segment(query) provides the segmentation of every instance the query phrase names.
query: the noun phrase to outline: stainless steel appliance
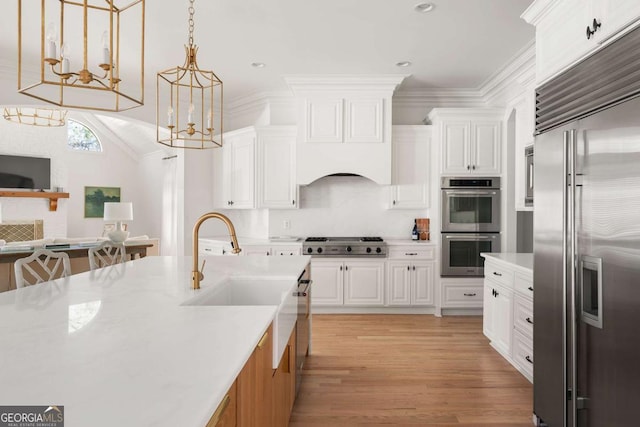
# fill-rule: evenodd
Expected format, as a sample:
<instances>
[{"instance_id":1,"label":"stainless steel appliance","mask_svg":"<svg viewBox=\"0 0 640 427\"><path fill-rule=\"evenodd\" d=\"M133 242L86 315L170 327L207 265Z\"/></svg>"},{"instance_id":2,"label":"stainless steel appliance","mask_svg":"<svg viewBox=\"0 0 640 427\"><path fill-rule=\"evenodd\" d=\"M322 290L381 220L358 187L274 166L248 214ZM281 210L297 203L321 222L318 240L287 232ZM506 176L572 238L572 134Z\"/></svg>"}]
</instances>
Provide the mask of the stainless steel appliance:
<instances>
[{"instance_id":1,"label":"stainless steel appliance","mask_svg":"<svg viewBox=\"0 0 640 427\"><path fill-rule=\"evenodd\" d=\"M442 195L441 226L443 232L500 232L500 178L494 177L479 178L465 177L442 177L441 184Z\"/></svg>"},{"instance_id":2,"label":"stainless steel appliance","mask_svg":"<svg viewBox=\"0 0 640 427\"><path fill-rule=\"evenodd\" d=\"M533 206L534 180L534 146L529 146L525 148L525 171L526 175L525 180L525 206Z\"/></svg>"},{"instance_id":3,"label":"stainless steel appliance","mask_svg":"<svg viewBox=\"0 0 640 427\"><path fill-rule=\"evenodd\" d=\"M484 260L479 254L483 252L501 252L500 233L442 233L442 253L441 276L465 276L480 277L484 275Z\"/></svg>"},{"instance_id":4,"label":"stainless steel appliance","mask_svg":"<svg viewBox=\"0 0 640 427\"><path fill-rule=\"evenodd\" d=\"M640 399L640 335L637 330L640 319L640 59L640 30L634 30L537 89L537 124L535 176L534 247L534 408L538 426L561 427L629 427L638 425L638 403Z\"/></svg>"},{"instance_id":5,"label":"stainless steel appliance","mask_svg":"<svg viewBox=\"0 0 640 427\"><path fill-rule=\"evenodd\" d=\"M441 181L442 201L441 211L442 231L441 239L442 243L441 276L458 276L481 277L484 273L484 260L479 254L483 252L500 252L500 177L443 177Z\"/></svg>"},{"instance_id":6,"label":"stainless steel appliance","mask_svg":"<svg viewBox=\"0 0 640 427\"><path fill-rule=\"evenodd\" d=\"M387 251L386 244L381 237L308 237L303 244L303 254L308 254L313 256L332 257L386 257Z\"/></svg>"},{"instance_id":7,"label":"stainless steel appliance","mask_svg":"<svg viewBox=\"0 0 640 427\"><path fill-rule=\"evenodd\" d=\"M298 279L298 286L296 295L298 299L296 331L296 396L299 392L302 379L302 372L305 360L309 353L310 345L311 309L311 294L310 263L305 269Z\"/></svg>"}]
</instances>

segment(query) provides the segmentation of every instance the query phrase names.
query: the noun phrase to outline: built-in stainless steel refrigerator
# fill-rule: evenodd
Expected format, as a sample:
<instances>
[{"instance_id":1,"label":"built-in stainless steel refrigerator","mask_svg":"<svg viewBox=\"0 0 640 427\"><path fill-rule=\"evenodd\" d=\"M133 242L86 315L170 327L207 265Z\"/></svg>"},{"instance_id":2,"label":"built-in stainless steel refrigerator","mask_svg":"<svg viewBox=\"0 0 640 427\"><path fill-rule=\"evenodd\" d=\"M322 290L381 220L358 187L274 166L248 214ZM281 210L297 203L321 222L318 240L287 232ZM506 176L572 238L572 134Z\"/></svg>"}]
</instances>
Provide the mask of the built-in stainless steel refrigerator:
<instances>
[{"instance_id":1,"label":"built-in stainless steel refrigerator","mask_svg":"<svg viewBox=\"0 0 640 427\"><path fill-rule=\"evenodd\" d=\"M560 427L634 427L640 425L640 97L640 29L631 32L543 86L537 89L537 135L535 141L534 242L534 410L539 426Z\"/></svg>"}]
</instances>

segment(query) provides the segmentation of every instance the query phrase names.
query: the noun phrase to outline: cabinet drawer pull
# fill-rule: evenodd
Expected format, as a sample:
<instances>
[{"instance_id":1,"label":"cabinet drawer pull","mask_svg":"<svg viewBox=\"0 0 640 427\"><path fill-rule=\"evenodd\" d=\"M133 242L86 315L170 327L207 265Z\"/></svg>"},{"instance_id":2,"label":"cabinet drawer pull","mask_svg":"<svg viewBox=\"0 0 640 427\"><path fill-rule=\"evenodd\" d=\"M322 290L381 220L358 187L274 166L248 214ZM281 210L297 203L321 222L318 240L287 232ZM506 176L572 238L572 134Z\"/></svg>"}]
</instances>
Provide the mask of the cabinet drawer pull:
<instances>
[{"instance_id":1,"label":"cabinet drawer pull","mask_svg":"<svg viewBox=\"0 0 640 427\"><path fill-rule=\"evenodd\" d=\"M417 256L418 254L419 253L412 252L410 253L405 253L406 256Z\"/></svg>"},{"instance_id":2,"label":"cabinet drawer pull","mask_svg":"<svg viewBox=\"0 0 640 427\"><path fill-rule=\"evenodd\" d=\"M525 360L532 364L533 364L533 360L530 358L531 357L527 355L525 358Z\"/></svg>"},{"instance_id":3,"label":"cabinet drawer pull","mask_svg":"<svg viewBox=\"0 0 640 427\"><path fill-rule=\"evenodd\" d=\"M501 277L502 275L503 274L494 271L493 274L493 275Z\"/></svg>"},{"instance_id":4,"label":"cabinet drawer pull","mask_svg":"<svg viewBox=\"0 0 640 427\"><path fill-rule=\"evenodd\" d=\"M530 319L532 318L528 317L525 319L529 324L533 325L535 323Z\"/></svg>"},{"instance_id":5,"label":"cabinet drawer pull","mask_svg":"<svg viewBox=\"0 0 640 427\"><path fill-rule=\"evenodd\" d=\"M208 252L211 252L213 250L210 248L205 248L204 250Z\"/></svg>"},{"instance_id":6,"label":"cabinet drawer pull","mask_svg":"<svg viewBox=\"0 0 640 427\"><path fill-rule=\"evenodd\" d=\"M224 413L229 405L230 401L230 397L227 393L223 399L223 400L212 416L207 425L207 426L211 426L213 427L217 426Z\"/></svg>"},{"instance_id":7,"label":"cabinet drawer pull","mask_svg":"<svg viewBox=\"0 0 640 427\"><path fill-rule=\"evenodd\" d=\"M265 333L257 345L258 350L259 349L262 349L268 337L269 333L267 332L265 332Z\"/></svg>"},{"instance_id":8,"label":"cabinet drawer pull","mask_svg":"<svg viewBox=\"0 0 640 427\"><path fill-rule=\"evenodd\" d=\"M464 293L463 295L468 297L472 297L478 295L475 293Z\"/></svg>"},{"instance_id":9,"label":"cabinet drawer pull","mask_svg":"<svg viewBox=\"0 0 640 427\"><path fill-rule=\"evenodd\" d=\"M528 287L528 290L533 292L534 288L533 290L533 287L529 286L531 287Z\"/></svg>"}]
</instances>

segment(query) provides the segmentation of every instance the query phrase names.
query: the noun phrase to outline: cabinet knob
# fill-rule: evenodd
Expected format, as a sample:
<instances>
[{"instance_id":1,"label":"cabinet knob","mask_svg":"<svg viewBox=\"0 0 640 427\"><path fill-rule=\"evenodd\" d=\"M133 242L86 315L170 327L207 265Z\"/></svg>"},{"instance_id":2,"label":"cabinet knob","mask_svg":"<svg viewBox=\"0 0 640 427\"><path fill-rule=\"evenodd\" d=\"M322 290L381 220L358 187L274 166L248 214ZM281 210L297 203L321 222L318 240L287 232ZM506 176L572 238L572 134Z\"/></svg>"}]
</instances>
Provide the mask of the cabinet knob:
<instances>
[{"instance_id":1,"label":"cabinet knob","mask_svg":"<svg viewBox=\"0 0 640 427\"><path fill-rule=\"evenodd\" d=\"M410 266L407 266L407 270L410 271Z\"/></svg>"},{"instance_id":2,"label":"cabinet knob","mask_svg":"<svg viewBox=\"0 0 640 427\"><path fill-rule=\"evenodd\" d=\"M396 200L393 200L393 205L396 205Z\"/></svg>"},{"instance_id":3,"label":"cabinet knob","mask_svg":"<svg viewBox=\"0 0 640 427\"><path fill-rule=\"evenodd\" d=\"M295 205L295 200L292 200L292 205Z\"/></svg>"},{"instance_id":4,"label":"cabinet knob","mask_svg":"<svg viewBox=\"0 0 640 427\"><path fill-rule=\"evenodd\" d=\"M412 269L413 269L415 272L416 268L414 265Z\"/></svg>"},{"instance_id":5,"label":"cabinet knob","mask_svg":"<svg viewBox=\"0 0 640 427\"><path fill-rule=\"evenodd\" d=\"M475 170L476 168L475 164L474 166L473 164L472 169Z\"/></svg>"},{"instance_id":6,"label":"cabinet knob","mask_svg":"<svg viewBox=\"0 0 640 427\"><path fill-rule=\"evenodd\" d=\"M345 271L349 270L348 269L348 266L345 266Z\"/></svg>"},{"instance_id":7,"label":"cabinet knob","mask_svg":"<svg viewBox=\"0 0 640 427\"><path fill-rule=\"evenodd\" d=\"M467 165L467 170L470 170L470 165Z\"/></svg>"}]
</instances>

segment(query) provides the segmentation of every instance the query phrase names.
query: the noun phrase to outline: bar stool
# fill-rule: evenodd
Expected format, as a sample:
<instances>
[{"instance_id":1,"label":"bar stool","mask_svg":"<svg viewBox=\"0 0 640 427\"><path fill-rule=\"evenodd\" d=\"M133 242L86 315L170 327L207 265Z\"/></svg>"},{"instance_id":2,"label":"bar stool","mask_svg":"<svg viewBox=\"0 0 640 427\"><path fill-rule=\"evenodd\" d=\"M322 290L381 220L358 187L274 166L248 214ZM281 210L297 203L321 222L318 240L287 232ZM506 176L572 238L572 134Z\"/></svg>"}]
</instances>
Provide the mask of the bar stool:
<instances>
[{"instance_id":1,"label":"bar stool","mask_svg":"<svg viewBox=\"0 0 640 427\"><path fill-rule=\"evenodd\" d=\"M38 249L29 257L18 259L14 264L14 268L16 283L16 287L20 288L49 281L63 277L68 277L71 273L70 262L68 254L63 252L56 253L45 249Z\"/></svg>"},{"instance_id":2,"label":"bar stool","mask_svg":"<svg viewBox=\"0 0 640 427\"><path fill-rule=\"evenodd\" d=\"M98 246L90 248L88 252L90 270L94 270L104 267L126 262L126 251L123 243L116 243L108 241L105 241Z\"/></svg>"}]
</instances>

